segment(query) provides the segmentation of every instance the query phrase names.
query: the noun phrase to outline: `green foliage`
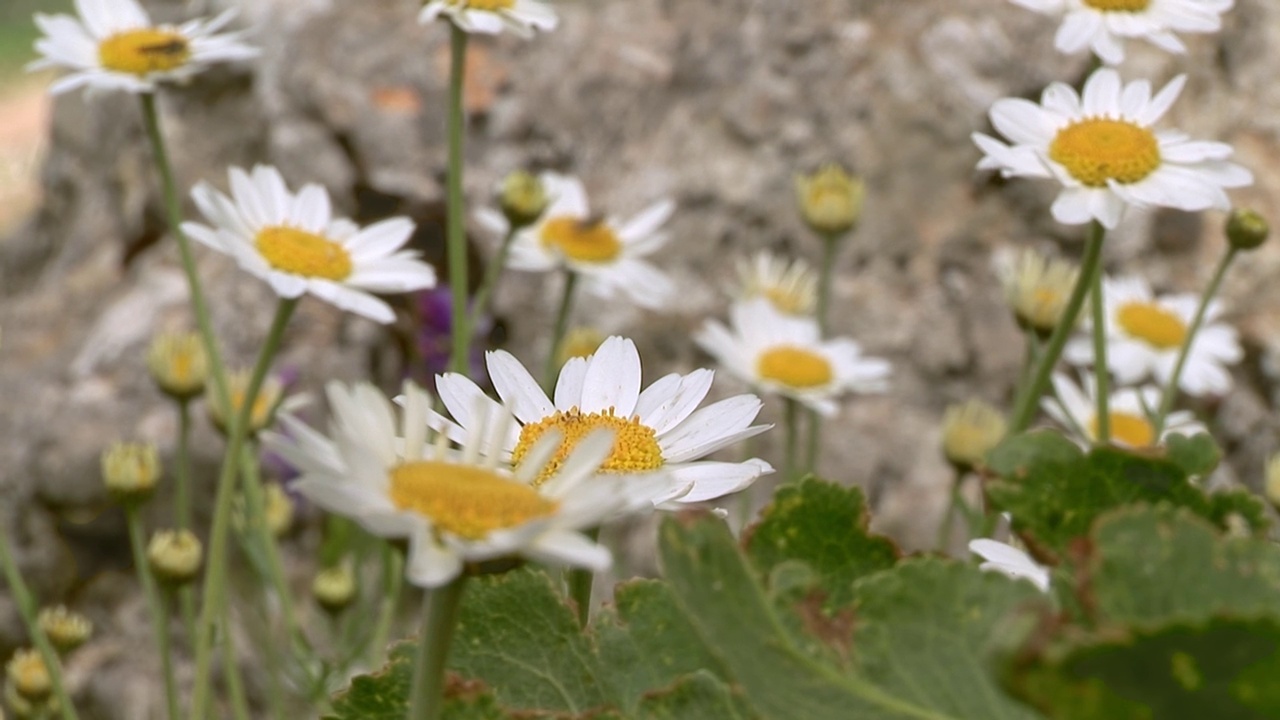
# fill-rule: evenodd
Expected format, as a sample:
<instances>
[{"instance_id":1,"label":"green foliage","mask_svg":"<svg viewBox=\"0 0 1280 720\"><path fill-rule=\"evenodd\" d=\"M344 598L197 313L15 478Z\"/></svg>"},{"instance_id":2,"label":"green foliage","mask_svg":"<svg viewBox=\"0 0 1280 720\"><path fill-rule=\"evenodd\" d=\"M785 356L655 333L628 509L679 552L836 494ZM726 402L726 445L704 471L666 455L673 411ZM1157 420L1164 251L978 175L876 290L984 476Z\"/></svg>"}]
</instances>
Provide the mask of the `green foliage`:
<instances>
[{"instance_id":1,"label":"green foliage","mask_svg":"<svg viewBox=\"0 0 1280 720\"><path fill-rule=\"evenodd\" d=\"M1213 438L1204 432L1190 437L1179 434L1171 434L1164 441L1167 458L1181 467L1189 477L1205 477L1217 467L1221 460L1221 452Z\"/></svg>"}]
</instances>

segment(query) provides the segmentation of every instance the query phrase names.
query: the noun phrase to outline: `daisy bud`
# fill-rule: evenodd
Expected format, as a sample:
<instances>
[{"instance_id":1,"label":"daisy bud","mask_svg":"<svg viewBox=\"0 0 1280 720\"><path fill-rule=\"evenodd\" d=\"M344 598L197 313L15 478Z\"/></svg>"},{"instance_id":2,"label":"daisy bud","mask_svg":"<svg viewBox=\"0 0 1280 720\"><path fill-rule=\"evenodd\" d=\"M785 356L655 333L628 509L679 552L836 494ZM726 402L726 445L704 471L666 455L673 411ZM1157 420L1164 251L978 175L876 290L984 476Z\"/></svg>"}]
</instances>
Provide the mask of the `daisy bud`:
<instances>
[{"instance_id":1,"label":"daisy bud","mask_svg":"<svg viewBox=\"0 0 1280 720\"><path fill-rule=\"evenodd\" d=\"M155 532L148 545L147 556L152 572L162 581L173 587L180 587L194 580L199 573L202 563L202 544L194 534L187 530L169 530Z\"/></svg>"},{"instance_id":2,"label":"daisy bud","mask_svg":"<svg viewBox=\"0 0 1280 720\"><path fill-rule=\"evenodd\" d=\"M254 401L249 421L249 435L253 435L270 425L283 394L283 386L279 379L269 375L264 381ZM250 371L243 370L230 373L228 380L228 390L234 411L239 414L251 377ZM206 392L207 405L210 418L217 429L225 435L229 432L231 414L227 412L220 402L214 388L210 387Z\"/></svg>"},{"instance_id":3,"label":"daisy bud","mask_svg":"<svg viewBox=\"0 0 1280 720\"><path fill-rule=\"evenodd\" d=\"M829 164L810 175L801 175L796 178L797 199L803 219L814 231L830 239L843 234L854 228L860 218L865 194L865 185L836 164Z\"/></svg>"},{"instance_id":4,"label":"daisy bud","mask_svg":"<svg viewBox=\"0 0 1280 720\"><path fill-rule=\"evenodd\" d=\"M532 225L543 215L549 203L545 188L540 178L525 171L514 171L506 176L501 184L500 201L502 211L513 228L518 229Z\"/></svg>"},{"instance_id":5,"label":"daisy bud","mask_svg":"<svg viewBox=\"0 0 1280 720\"><path fill-rule=\"evenodd\" d=\"M986 454L1005 437L1007 425L1003 415L995 408L980 400L972 399L961 405L952 405L946 411L943 423L943 450L948 461L959 470L966 471L985 465Z\"/></svg>"},{"instance_id":6,"label":"daisy bud","mask_svg":"<svg viewBox=\"0 0 1280 720\"><path fill-rule=\"evenodd\" d=\"M93 623L83 615L69 610L64 605L42 609L38 616L38 622L42 630L59 653L65 654L73 651L83 645L91 637L93 630Z\"/></svg>"},{"instance_id":7,"label":"daisy bud","mask_svg":"<svg viewBox=\"0 0 1280 720\"><path fill-rule=\"evenodd\" d=\"M196 333L162 333L154 339L148 351L148 366L152 379L164 393L179 401L187 401L203 392L208 374L207 360L201 338Z\"/></svg>"},{"instance_id":8,"label":"daisy bud","mask_svg":"<svg viewBox=\"0 0 1280 720\"><path fill-rule=\"evenodd\" d=\"M355 600L357 588L355 574L347 564L343 563L321 570L313 580L312 589L313 595L318 603L329 613L336 614L347 608Z\"/></svg>"},{"instance_id":9,"label":"daisy bud","mask_svg":"<svg viewBox=\"0 0 1280 720\"><path fill-rule=\"evenodd\" d=\"M1065 260L1049 258L1033 250L1025 250L1012 259L1000 259L997 270L1001 280L1006 300L1020 327L1046 338L1054 330L1076 283L1079 272L1077 265Z\"/></svg>"},{"instance_id":10,"label":"daisy bud","mask_svg":"<svg viewBox=\"0 0 1280 720\"><path fill-rule=\"evenodd\" d=\"M101 459L102 472L107 491L117 502L144 502L151 496L160 476L161 468L157 447L149 443L128 443L118 442L103 453Z\"/></svg>"},{"instance_id":11,"label":"daisy bud","mask_svg":"<svg viewBox=\"0 0 1280 720\"><path fill-rule=\"evenodd\" d=\"M1231 212L1228 218L1226 226L1226 234L1232 247L1239 250L1250 250L1261 246L1266 240L1269 234L1269 224L1261 214L1251 209L1238 209Z\"/></svg>"},{"instance_id":12,"label":"daisy bud","mask_svg":"<svg viewBox=\"0 0 1280 720\"><path fill-rule=\"evenodd\" d=\"M31 703L36 704L44 702L52 693L52 684L48 669L38 650L33 648L16 651L6 667L7 679L19 696Z\"/></svg>"},{"instance_id":13,"label":"daisy bud","mask_svg":"<svg viewBox=\"0 0 1280 720\"><path fill-rule=\"evenodd\" d=\"M577 327L568 332L559 350L557 361L561 367L572 358L586 358L592 356L604 341L606 337L596 329L587 327Z\"/></svg>"}]
</instances>

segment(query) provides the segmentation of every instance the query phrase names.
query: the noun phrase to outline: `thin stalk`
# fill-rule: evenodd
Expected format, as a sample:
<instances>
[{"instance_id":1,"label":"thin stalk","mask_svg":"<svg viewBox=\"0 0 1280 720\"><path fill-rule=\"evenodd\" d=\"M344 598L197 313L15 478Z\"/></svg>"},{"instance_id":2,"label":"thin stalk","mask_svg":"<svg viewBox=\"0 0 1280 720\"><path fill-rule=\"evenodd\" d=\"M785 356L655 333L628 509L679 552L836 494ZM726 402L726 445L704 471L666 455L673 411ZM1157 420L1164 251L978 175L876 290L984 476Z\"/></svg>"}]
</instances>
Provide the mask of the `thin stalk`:
<instances>
[{"instance_id":1,"label":"thin stalk","mask_svg":"<svg viewBox=\"0 0 1280 720\"><path fill-rule=\"evenodd\" d=\"M1162 395L1160 407L1154 423L1155 437L1159 438L1162 433L1169 414L1178 393L1180 378L1188 358L1193 342L1203 323L1209 305L1218 292L1228 269L1240 250L1233 246L1228 250L1219 263L1209 284L1202 295L1199 305L1187 332L1172 373Z\"/></svg>"},{"instance_id":2,"label":"thin stalk","mask_svg":"<svg viewBox=\"0 0 1280 720\"><path fill-rule=\"evenodd\" d=\"M965 478L965 471L956 466L954 473L949 504L939 531L938 544L940 552L947 553L950 546L953 532L955 515L960 511L964 505L967 519L969 514L967 506L964 502L962 495L962 485Z\"/></svg>"},{"instance_id":3,"label":"thin stalk","mask_svg":"<svg viewBox=\"0 0 1280 720\"><path fill-rule=\"evenodd\" d=\"M1021 395L1023 389L1031 379L1039 353L1039 337L1034 329L1029 328L1024 331L1026 338L1023 363L1019 375L1019 379L1017 387L1017 394Z\"/></svg>"},{"instance_id":4,"label":"thin stalk","mask_svg":"<svg viewBox=\"0 0 1280 720\"><path fill-rule=\"evenodd\" d=\"M190 471L189 443L192 425L189 399L178 400L179 428L177 448L175 483L175 523L178 529L186 530L191 528Z\"/></svg>"},{"instance_id":5,"label":"thin stalk","mask_svg":"<svg viewBox=\"0 0 1280 720\"><path fill-rule=\"evenodd\" d=\"M418 639L418 650L415 661L408 714L405 720L439 720L443 715L443 708L446 665L452 637L457 624L459 606L465 585L466 575L461 575L448 584L428 590L425 601L422 629Z\"/></svg>"},{"instance_id":6,"label":"thin stalk","mask_svg":"<svg viewBox=\"0 0 1280 720\"><path fill-rule=\"evenodd\" d=\"M826 336L829 330L828 318L837 254L840 244L838 235L828 235L823 237L823 258L819 276L819 286L817 298L816 316L822 335ZM808 432L803 473L812 473L817 472L818 457L820 452L823 421L821 414L810 408L807 412Z\"/></svg>"},{"instance_id":7,"label":"thin stalk","mask_svg":"<svg viewBox=\"0 0 1280 720\"><path fill-rule=\"evenodd\" d=\"M236 483L238 462L245 440L255 402L271 363L282 341L285 328L299 300L282 298L256 363L238 413L234 412L230 402L223 406L232 417L228 444L218 483L212 527L210 533L208 562L202 594L202 604L195 645L196 667L192 706L193 720L204 720L211 685L211 664L214 627L225 616L225 594L227 577L228 535L232 502Z\"/></svg>"},{"instance_id":8,"label":"thin stalk","mask_svg":"<svg viewBox=\"0 0 1280 720\"><path fill-rule=\"evenodd\" d=\"M1010 427L1011 434L1025 430L1033 419L1039 399L1048 383L1051 374L1078 319L1086 297L1092 285L1094 275L1101 271L1101 256L1105 235L1104 228L1095 222L1088 236L1078 279L1058 324L1054 329L1041 355L1031 380L1017 397Z\"/></svg>"},{"instance_id":9,"label":"thin stalk","mask_svg":"<svg viewBox=\"0 0 1280 720\"><path fill-rule=\"evenodd\" d=\"M181 714L173 669L171 641L168 610L159 591L146 556L146 542L138 507L133 502L125 506L126 519L135 569L149 605L155 639L160 656L169 720L180 720Z\"/></svg>"},{"instance_id":10,"label":"thin stalk","mask_svg":"<svg viewBox=\"0 0 1280 720\"><path fill-rule=\"evenodd\" d=\"M404 575L402 555L392 546L384 541L381 548L381 557L383 581L382 600L370 650L369 662L374 663L384 655L389 640L392 626L396 615L403 586Z\"/></svg>"},{"instance_id":11,"label":"thin stalk","mask_svg":"<svg viewBox=\"0 0 1280 720\"><path fill-rule=\"evenodd\" d=\"M224 634L224 639L222 657L224 679L233 716L236 720L250 720L248 709L248 700L242 684L235 646L232 634L229 629ZM271 647L271 643L266 643L267 647Z\"/></svg>"},{"instance_id":12,"label":"thin stalk","mask_svg":"<svg viewBox=\"0 0 1280 720\"><path fill-rule=\"evenodd\" d=\"M799 428L801 412L799 402L792 398L786 398L784 402L785 408L785 416L784 420L785 430L784 480L793 480L797 479L798 463Z\"/></svg>"},{"instance_id":13,"label":"thin stalk","mask_svg":"<svg viewBox=\"0 0 1280 720\"><path fill-rule=\"evenodd\" d=\"M577 611L579 626L586 628L589 619L592 602L592 593L594 581L594 574L591 570L582 568L571 568L568 574L568 587L569 595L575 604ZM598 541L600 533L600 528L596 527L587 530L585 534L594 542Z\"/></svg>"},{"instance_id":14,"label":"thin stalk","mask_svg":"<svg viewBox=\"0 0 1280 720\"><path fill-rule=\"evenodd\" d=\"M0 530L0 565L12 596L33 643L40 653L49 675L54 695L57 699L63 720L78 720L78 715L65 686L61 665L57 654L38 622L36 603L20 572L9 546L6 532Z\"/></svg>"},{"instance_id":15,"label":"thin stalk","mask_svg":"<svg viewBox=\"0 0 1280 720\"><path fill-rule=\"evenodd\" d=\"M515 226L511 225L505 235L495 258L488 265L482 282L472 302L470 325L471 330L478 327L481 320L488 311L491 296L505 268L514 238L519 229Z\"/></svg>"},{"instance_id":16,"label":"thin stalk","mask_svg":"<svg viewBox=\"0 0 1280 720\"><path fill-rule=\"evenodd\" d=\"M568 324L572 309L578 277L574 271L566 270L562 295L558 309L551 343L544 367L543 378L544 386L550 393L554 388L559 368L557 361L567 332Z\"/></svg>"},{"instance_id":17,"label":"thin stalk","mask_svg":"<svg viewBox=\"0 0 1280 720\"><path fill-rule=\"evenodd\" d=\"M1092 334L1094 352L1096 440L1097 444L1107 444L1110 440L1111 417L1109 409L1109 366L1107 361L1106 312L1101 271L1092 275L1091 288ZM1092 231L1096 233L1102 232L1100 223L1094 221Z\"/></svg>"},{"instance_id":18,"label":"thin stalk","mask_svg":"<svg viewBox=\"0 0 1280 720\"><path fill-rule=\"evenodd\" d=\"M471 336L467 314L467 281L468 277L463 189L463 149L465 126L465 110L463 106L463 95L468 34L451 23L451 54L448 125L447 214L447 247L449 282L452 294L452 338L450 370L465 374L469 357Z\"/></svg>"}]
</instances>

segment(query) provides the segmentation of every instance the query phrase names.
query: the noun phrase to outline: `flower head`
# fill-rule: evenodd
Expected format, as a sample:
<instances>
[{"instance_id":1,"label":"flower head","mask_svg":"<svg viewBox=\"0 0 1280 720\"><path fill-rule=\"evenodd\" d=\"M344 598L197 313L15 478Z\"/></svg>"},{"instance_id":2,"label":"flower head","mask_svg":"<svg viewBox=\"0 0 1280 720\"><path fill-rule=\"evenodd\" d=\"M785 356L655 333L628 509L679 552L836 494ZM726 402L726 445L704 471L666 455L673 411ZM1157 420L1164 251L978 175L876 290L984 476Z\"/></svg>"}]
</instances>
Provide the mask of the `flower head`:
<instances>
[{"instance_id":1,"label":"flower head","mask_svg":"<svg viewBox=\"0 0 1280 720\"><path fill-rule=\"evenodd\" d=\"M829 239L842 235L855 227L861 215L865 194L865 185L836 164L830 164L809 175L798 175L795 180L797 200L803 219L814 231Z\"/></svg>"},{"instance_id":2,"label":"flower head","mask_svg":"<svg viewBox=\"0 0 1280 720\"><path fill-rule=\"evenodd\" d=\"M23 649L15 652L5 667L7 679L21 697L32 703L41 703L51 695L52 685L49 671L39 651L35 649Z\"/></svg>"},{"instance_id":3,"label":"flower head","mask_svg":"<svg viewBox=\"0 0 1280 720\"><path fill-rule=\"evenodd\" d=\"M189 400L203 392L208 374L208 364L202 340L197 333L164 333L155 337L148 351L148 369L153 380L163 392L179 401Z\"/></svg>"},{"instance_id":4,"label":"flower head","mask_svg":"<svg viewBox=\"0 0 1280 720\"><path fill-rule=\"evenodd\" d=\"M1119 389L1108 397L1110 441L1120 446L1141 449L1159 446L1172 433L1191 435L1204 431L1204 427L1194 419L1194 415L1187 411L1172 411L1166 419L1163 433L1157 438L1151 416L1160 404L1160 389L1153 386ZM1096 386L1092 375L1085 375L1083 389L1062 373L1056 373L1051 377L1056 399L1047 397L1041 400L1041 406L1050 416L1067 428L1077 440L1086 445L1097 444L1099 429Z\"/></svg>"},{"instance_id":5,"label":"flower head","mask_svg":"<svg viewBox=\"0 0 1280 720\"><path fill-rule=\"evenodd\" d=\"M509 223L516 228L523 228L536 222L546 210L549 202L546 191L541 179L537 176L525 171L514 171L506 176L502 182L499 197L501 207L504 215Z\"/></svg>"},{"instance_id":6,"label":"flower head","mask_svg":"<svg viewBox=\"0 0 1280 720\"><path fill-rule=\"evenodd\" d=\"M274 420L276 412L283 401L284 385L277 376L268 374L264 379L255 398L249 415L248 430L250 434L257 433L271 424ZM227 381L231 404L235 413L239 413L245 402L245 396L249 389L252 371L248 369L241 369L230 372ZM223 405L213 386L206 390L208 414L215 427L224 434L228 432L233 416Z\"/></svg>"},{"instance_id":7,"label":"flower head","mask_svg":"<svg viewBox=\"0 0 1280 720\"><path fill-rule=\"evenodd\" d=\"M36 620L52 645L61 653L68 653L80 647L92 637L93 625L88 618L63 606L42 608Z\"/></svg>"},{"instance_id":8,"label":"flower head","mask_svg":"<svg viewBox=\"0 0 1280 720\"><path fill-rule=\"evenodd\" d=\"M50 91L56 94L82 87L103 90L123 90L137 93L154 92L159 82L188 80L213 63L250 59L258 56L258 50L242 43L239 33L219 33L234 17L234 11L229 11L211 20L195 20L179 25L155 25L136 0L75 0L77 16L36 14L35 21L44 35L34 45L42 57L28 66L29 70L56 68L70 70L70 74L54 83Z\"/></svg>"},{"instance_id":9,"label":"flower head","mask_svg":"<svg viewBox=\"0 0 1280 720\"><path fill-rule=\"evenodd\" d=\"M522 38L532 38L535 30L550 31L558 25L558 17L548 4L539 0L427 0L419 15L419 22L426 24L444 15L460 29L468 33L497 34L508 29Z\"/></svg>"},{"instance_id":10,"label":"flower head","mask_svg":"<svg viewBox=\"0 0 1280 720\"><path fill-rule=\"evenodd\" d=\"M321 607L330 613L336 614L347 608L355 600L358 588L355 574L349 563L343 562L317 572L312 584L312 594Z\"/></svg>"},{"instance_id":11,"label":"flower head","mask_svg":"<svg viewBox=\"0 0 1280 720\"><path fill-rule=\"evenodd\" d=\"M101 464L104 482L108 493L119 502L139 502L148 499L154 491L161 474L161 467L158 450L153 443L131 443L117 442L102 453Z\"/></svg>"},{"instance_id":12,"label":"flower head","mask_svg":"<svg viewBox=\"0 0 1280 720\"><path fill-rule=\"evenodd\" d=\"M1123 38L1144 39L1166 51L1181 54L1187 49L1175 33L1209 33L1221 31L1221 15L1232 8L1235 0L1011 0L1017 4L1046 15L1061 16L1063 20L1055 39L1056 48L1063 53L1077 53L1087 48L1109 65L1116 65L1124 60Z\"/></svg>"},{"instance_id":13,"label":"flower head","mask_svg":"<svg viewBox=\"0 0 1280 720\"><path fill-rule=\"evenodd\" d=\"M788 315L803 316L812 316L816 307L818 278L810 265L801 258L788 259L763 251L748 258L735 258L735 267L738 283L731 293L736 301L746 301L761 297L768 299L777 310Z\"/></svg>"},{"instance_id":14,"label":"flower head","mask_svg":"<svg viewBox=\"0 0 1280 720\"><path fill-rule=\"evenodd\" d=\"M970 541L969 546L970 551L982 557L985 561L978 567L982 570L999 572L1011 578L1029 580L1042 592L1048 592L1050 584L1049 570L1037 563L1023 551L1008 544L990 539L983 538Z\"/></svg>"},{"instance_id":15,"label":"flower head","mask_svg":"<svg viewBox=\"0 0 1280 720\"><path fill-rule=\"evenodd\" d=\"M1270 228L1266 218L1256 211L1251 209L1236 209L1229 215L1225 228L1225 233L1231 246L1239 250L1251 250L1260 247L1267 239L1270 233Z\"/></svg>"},{"instance_id":16,"label":"flower head","mask_svg":"<svg viewBox=\"0 0 1280 720\"><path fill-rule=\"evenodd\" d=\"M1231 208L1225 189L1251 184L1251 172L1229 161L1233 149L1224 143L1195 141L1176 131L1156 131L1152 127L1174 103L1186 80L1179 75L1152 98L1150 85L1145 79L1123 84L1114 69L1100 69L1088 77L1081 95L1065 83L1053 83L1044 91L1040 105L1017 97L998 100L989 112L993 124L1012 144L976 132L972 137L985 154L978 168L999 170L1005 177L1020 176L1057 179L1064 187L1051 208L1054 218L1065 224L1083 224L1094 218L1108 228L1115 228L1126 205L1171 207L1189 211Z\"/></svg>"},{"instance_id":17,"label":"flower head","mask_svg":"<svg viewBox=\"0 0 1280 720\"><path fill-rule=\"evenodd\" d=\"M1046 338L1057 325L1077 280L1079 269L1075 264L1065 260L1050 258L1030 249L1022 251L1015 256L1004 255L997 258L997 272L1000 277L1006 299L1020 327Z\"/></svg>"},{"instance_id":18,"label":"flower head","mask_svg":"<svg viewBox=\"0 0 1280 720\"><path fill-rule=\"evenodd\" d=\"M1007 429L1007 424L1002 413L987 403L976 399L972 399L965 403L948 407L943 419L943 450L948 461L957 467L966 470L985 465L986 454L1004 439Z\"/></svg>"},{"instance_id":19,"label":"flower head","mask_svg":"<svg viewBox=\"0 0 1280 720\"><path fill-rule=\"evenodd\" d=\"M175 587L187 584L198 576L203 560L203 550L201 541L189 530L165 530L154 533L148 544L147 555L149 565L158 579Z\"/></svg>"},{"instance_id":20,"label":"flower head","mask_svg":"<svg viewBox=\"0 0 1280 720\"><path fill-rule=\"evenodd\" d=\"M390 306L370 293L403 293L435 286L435 269L419 260L416 251L402 249L415 229L408 218L391 218L362 229L348 220L333 218L328 192L312 183L291 194L276 168L258 165L250 174L238 168L230 168L231 197L202 182L191 193L198 207L211 226L187 221L182 228L200 243L234 257L243 269L267 281L280 297L297 298L306 292L346 310L385 324L396 319Z\"/></svg>"},{"instance_id":21,"label":"flower head","mask_svg":"<svg viewBox=\"0 0 1280 720\"><path fill-rule=\"evenodd\" d=\"M859 344L849 338L823 339L817 322L810 318L800 318L782 314L768 300L762 298L733 305L730 312L731 328L716 321L708 321L695 335L695 341L736 376L755 387L797 400L826 415L834 415L837 408L835 398L846 392L879 392L885 390L892 366L884 359L864 357Z\"/></svg>"}]
</instances>

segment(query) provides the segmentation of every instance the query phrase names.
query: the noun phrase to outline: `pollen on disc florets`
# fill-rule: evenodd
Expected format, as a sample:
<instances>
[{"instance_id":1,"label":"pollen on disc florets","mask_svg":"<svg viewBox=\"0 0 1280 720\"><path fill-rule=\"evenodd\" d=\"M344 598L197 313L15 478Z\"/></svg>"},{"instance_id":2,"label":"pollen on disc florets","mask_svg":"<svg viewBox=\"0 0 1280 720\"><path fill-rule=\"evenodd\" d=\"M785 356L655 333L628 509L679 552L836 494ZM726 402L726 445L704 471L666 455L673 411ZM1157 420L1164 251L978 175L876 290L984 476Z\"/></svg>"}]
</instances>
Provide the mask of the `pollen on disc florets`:
<instances>
[{"instance_id":1,"label":"pollen on disc florets","mask_svg":"<svg viewBox=\"0 0 1280 720\"><path fill-rule=\"evenodd\" d=\"M603 473L637 473L655 470L662 467L665 461L653 428L643 424L636 418L624 418L617 415L612 407L603 412L582 413L576 406L568 411L559 411L536 422L523 426L516 446L512 452L512 464L518 466L528 452L549 429L555 428L563 433L563 439L556 453L540 473L534 483L541 484L554 475L581 440L597 429L604 428L614 431L614 441L610 454L597 471Z\"/></svg>"},{"instance_id":2,"label":"pollen on disc florets","mask_svg":"<svg viewBox=\"0 0 1280 720\"><path fill-rule=\"evenodd\" d=\"M804 348L783 345L771 348L761 353L757 361L757 372L761 378L774 381L793 389L809 389L828 385L834 380L834 371L832 365L824 356Z\"/></svg>"},{"instance_id":3,"label":"pollen on disc florets","mask_svg":"<svg viewBox=\"0 0 1280 720\"><path fill-rule=\"evenodd\" d=\"M99 61L104 68L118 72L144 76L150 73L171 71L182 67L190 61L192 52L189 40L177 31L158 28L143 28L116 33L102 40L98 48Z\"/></svg>"},{"instance_id":4,"label":"pollen on disc florets","mask_svg":"<svg viewBox=\"0 0 1280 720\"><path fill-rule=\"evenodd\" d=\"M1147 10L1152 0L1083 0L1084 4L1094 9L1102 11L1121 12L1139 12Z\"/></svg>"},{"instance_id":5,"label":"pollen on disc florets","mask_svg":"<svg viewBox=\"0 0 1280 720\"><path fill-rule=\"evenodd\" d=\"M354 266L351 256L344 246L321 235L286 226L272 226L260 230L255 239L255 246L264 259L276 270L304 277L340 281L346 280L352 273Z\"/></svg>"},{"instance_id":6,"label":"pollen on disc florets","mask_svg":"<svg viewBox=\"0 0 1280 720\"><path fill-rule=\"evenodd\" d=\"M597 218L589 218L585 219L566 216L559 216L548 219L541 228L540 239L543 247L557 252L571 260L588 263L606 263L614 260L622 253L622 243L614 231L603 221Z\"/></svg>"},{"instance_id":7,"label":"pollen on disc florets","mask_svg":"<svg viewBox=\"0 0 1280 720\"><path fill-rule=\"evenodd\" d=\"M402 464L389 471L390 483L389 496L397 508L415 512L429 519L439 529L469 540L480 540L493 531L513 528L533 520L555 514L559 504L539 494L535 488L519 483L492 470L474 466L437 461L417 461Z\"/></svg>"},{"instance_id":8,"label":"pollen on disc florets","mask_svg":"<svg viewBox=\"0 0 1280 720\"><path fill-rule=\"evenodd\" d=\"M1104 118L1088 118L1073 123L1060 130L1049 146L1049 157L1062 166L1079 182L1088 187L1099 188L1106 187L1109 180L1128 185L1141 181L1160 167L1161 159L1158 141L1152 131L1129 121Z\"/></svg>"},{"instance_id":9,"label":"pollen on disc florets","mask_svg":"<svg viewBox=\"0 0 1280 720\"><path fill-rule=\"evenodd\" d=\"M1123 330L1132 337L1139 339L1160 350L1170 350L1180 348L1186 340L1188 328L1185 322L1175 314L1155 303L1145 302L1133 302L1121 306L1116 312L1116 320Z\"/></svg>"}]
</instances>

